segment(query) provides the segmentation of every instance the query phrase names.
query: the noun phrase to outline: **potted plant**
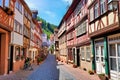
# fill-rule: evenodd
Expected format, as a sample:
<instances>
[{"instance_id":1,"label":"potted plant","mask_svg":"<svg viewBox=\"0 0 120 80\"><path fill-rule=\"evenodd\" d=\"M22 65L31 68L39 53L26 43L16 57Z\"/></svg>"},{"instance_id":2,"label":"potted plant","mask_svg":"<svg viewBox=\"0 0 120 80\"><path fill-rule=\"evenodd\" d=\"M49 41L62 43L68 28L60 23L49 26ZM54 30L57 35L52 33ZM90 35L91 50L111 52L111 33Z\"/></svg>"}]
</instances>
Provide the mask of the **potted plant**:
<instances>
[{"instance_id":1,"label":"potted plant","mask_svg":"<svg viewBox=\"0 0 120 80\"><path fill-rule=\"evenodd\" d=\"M39 64L42 60L42 58L38 56L37 59L37 63L39 66Z\"/></svg>"},{"instance_id":2,"label":"potted plant","mask_svg":"<svg viewBox=\"0 0 120 80\"><path fill-rule=\"evenodd\" d=\"M77 68L77 65L73 64L73 68Z\"/></svg>"},{"instance_id":3,"label":"potted plant","mask_svg":"<svg viewBox=\"0 0 120 80\"><path fill-rule=\"evenodd\" d=\"M9 15L13 15L14 14L12 10L8 7L5 7L3 8L5 12Z\"/></svg>"},{"instance_id":4,"label":"potted plant","mask_svg":"<svg viewBox=\"0 0 120 80\"><path fill-rule=\"evenodd\" d=\"M95 74L94 73L94 71L90 70L88 70L88 73L91 75Z\"/></svg>"},{"instance_id":5,"label":"potted plant","mask_svg":"<svg viewBox=\"0 0 120 80\"><path fill-rule=\"evenodd\" d=\"M107 78L103 72L102 74L98 74L98 75L100 79L101 80L108 80L105 78Z\"/></svg>"}]
</instances>

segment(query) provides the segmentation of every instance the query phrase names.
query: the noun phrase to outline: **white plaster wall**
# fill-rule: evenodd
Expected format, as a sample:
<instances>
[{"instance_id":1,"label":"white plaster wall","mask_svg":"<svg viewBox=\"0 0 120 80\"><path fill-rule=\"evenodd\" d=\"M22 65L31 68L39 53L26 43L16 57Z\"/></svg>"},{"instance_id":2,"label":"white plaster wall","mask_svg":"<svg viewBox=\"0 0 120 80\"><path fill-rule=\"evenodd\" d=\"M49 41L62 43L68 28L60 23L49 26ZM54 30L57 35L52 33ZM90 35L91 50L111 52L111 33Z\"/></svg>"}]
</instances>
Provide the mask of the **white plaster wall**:
<instances>
[{"instance_id":1,"label":"white plaster wall","mask_svg":"<svg viewBox=\"0 0 120 80\"><path fill-rule=\"evenodd\" d=\"M12 38L13 42L12 40L13 44L17 44L23 46L23 35L21 35L15 32L14 31L12 35L13 37L12 36L13 40Z\"/></svg>"},{"instance_id":2,"label":"white plaster wall","mask_svg":"<svg viewBox=\"0 0 120 80\"><path fill-rule=\"evenodd\" d=\"M16 20L23 25L23 12L22 10L22 15L15 7L15 20ZM23 11L23 8L22 9Z\"/></svg>"}]
</instances>

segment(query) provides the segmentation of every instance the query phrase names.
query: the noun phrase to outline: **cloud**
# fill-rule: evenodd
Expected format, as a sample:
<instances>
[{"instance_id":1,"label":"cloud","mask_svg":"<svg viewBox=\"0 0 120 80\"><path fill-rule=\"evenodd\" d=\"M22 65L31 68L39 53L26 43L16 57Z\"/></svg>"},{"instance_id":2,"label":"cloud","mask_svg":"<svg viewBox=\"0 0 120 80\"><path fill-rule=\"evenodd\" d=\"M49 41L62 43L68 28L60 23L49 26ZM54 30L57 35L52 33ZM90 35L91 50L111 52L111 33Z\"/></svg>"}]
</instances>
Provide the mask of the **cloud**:
<instances>
[{"instance_id":1,"label":"cloud","mask_svg":"<svg viewBox=\"0 0 120 80\"><path fill-rule=\"evenodd\" d=\"M30 8L33 9L37 9L37 6L33 3L29 1L31 0L25 0Z\"/></svg>"},{"instance_id":2,"label":"cloud","mask_svg":"<svg viewBox=\"0 0 120 80\"><path fill-rule=\"evenodd\" d=\"M54 13L50 11L45 11L45 12L48 16L55 17L56 16L55 13Z\"/></svg>"},{"instance_id":3,"label":"cloud","mask_svg":"<svg viewBox=\"0 0 120 80\"><path fill-rule=\"evenodd\" d=\"M71 4L73 0L61 0L64 1L66 3Z\"/></svg>"}]
</instances>

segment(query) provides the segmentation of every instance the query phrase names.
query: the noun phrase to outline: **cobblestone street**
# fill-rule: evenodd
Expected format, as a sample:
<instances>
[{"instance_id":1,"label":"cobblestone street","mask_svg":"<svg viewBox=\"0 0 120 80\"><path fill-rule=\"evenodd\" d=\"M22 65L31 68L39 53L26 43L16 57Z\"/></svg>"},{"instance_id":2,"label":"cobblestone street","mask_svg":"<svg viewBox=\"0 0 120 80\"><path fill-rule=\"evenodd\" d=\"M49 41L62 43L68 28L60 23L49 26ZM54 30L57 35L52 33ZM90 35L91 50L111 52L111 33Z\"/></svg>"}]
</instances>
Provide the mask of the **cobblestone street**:
<instances>
[{"instance_id":1,"label":"cobblestone street","mask_svg":"<svg viewBox=\"0 0 120 80\"><path fill-rule=\"evenodd\" d=\"M34 64L33 66L34 70L30 71L31 70L21 70L15 73L12 73L8 75L2 76L0 76L0 80L99 80L99 79L96 74L94 75L89 75L87 71L84 71L78 68L73 68L71 64L67 64L63 62L58 62L55 60L55 56L49 54L45 61L41 64L39 66Z\"/></svg>"},{"instance_id":2,"label":"cobblestone street","mask_svg":"<svg viewBox=\"0 0 120 80\"><path fill-rule=\"evenodd\" d=\"M37 66L39 65L33 64L32 63L33 70L21 70L17 72L9 74L10 75L6 75L2 76L3 75L0 76L0 80L26 80L29 74L30 75L33 71L34 70L39 67Z\"/></svg>"},{"instance_id":3,"label":"cobblestone street","mask_svg":"<svg viewBox=\"0 0 120 80\"><path fill-rule=\"evenodd\" d=\"M57 63L55 59L55 56L51 55L48 55L47 59L44 61L44 63L40 65L38 69L36 69L30 76L29 74L28 80L59 80L59 70L57 68Z\"/></svg>"}]
</instances>

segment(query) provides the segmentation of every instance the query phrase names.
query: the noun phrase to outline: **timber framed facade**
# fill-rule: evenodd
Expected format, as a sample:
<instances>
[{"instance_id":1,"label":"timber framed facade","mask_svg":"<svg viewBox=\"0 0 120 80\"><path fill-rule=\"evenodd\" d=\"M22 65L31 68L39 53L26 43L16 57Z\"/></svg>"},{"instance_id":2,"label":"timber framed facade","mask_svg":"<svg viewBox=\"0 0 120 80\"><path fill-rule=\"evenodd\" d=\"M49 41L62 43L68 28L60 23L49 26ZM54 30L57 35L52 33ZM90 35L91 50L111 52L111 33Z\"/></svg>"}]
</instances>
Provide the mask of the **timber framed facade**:
<instances>
[{"instance_id":1,"label":"timber framed facade","mask_svg":"<svg viewBox=\"0 0 120 80\"><path fill-rule=\"evenodd\" d=\"M112 1L102 0L96 0L95 2L91 1L89 1L89 8L88 6L89 14L89 29L88 34L89 32L89 36L91 39L92 48L93 58L92 67L95 72L99 74L103 73L107 75L109 79L118 80L120 79L119 74L120 73L119 70L120 70L119 63L120 62L119 57L119 33L120 29L119 20L119 13L120 15L119 8L119 3L120 3L118 0L117 3L118 4L117 7L116 6L115 10L109 10L110 7L107 5Z\"/></svg>"}]
</instances>

